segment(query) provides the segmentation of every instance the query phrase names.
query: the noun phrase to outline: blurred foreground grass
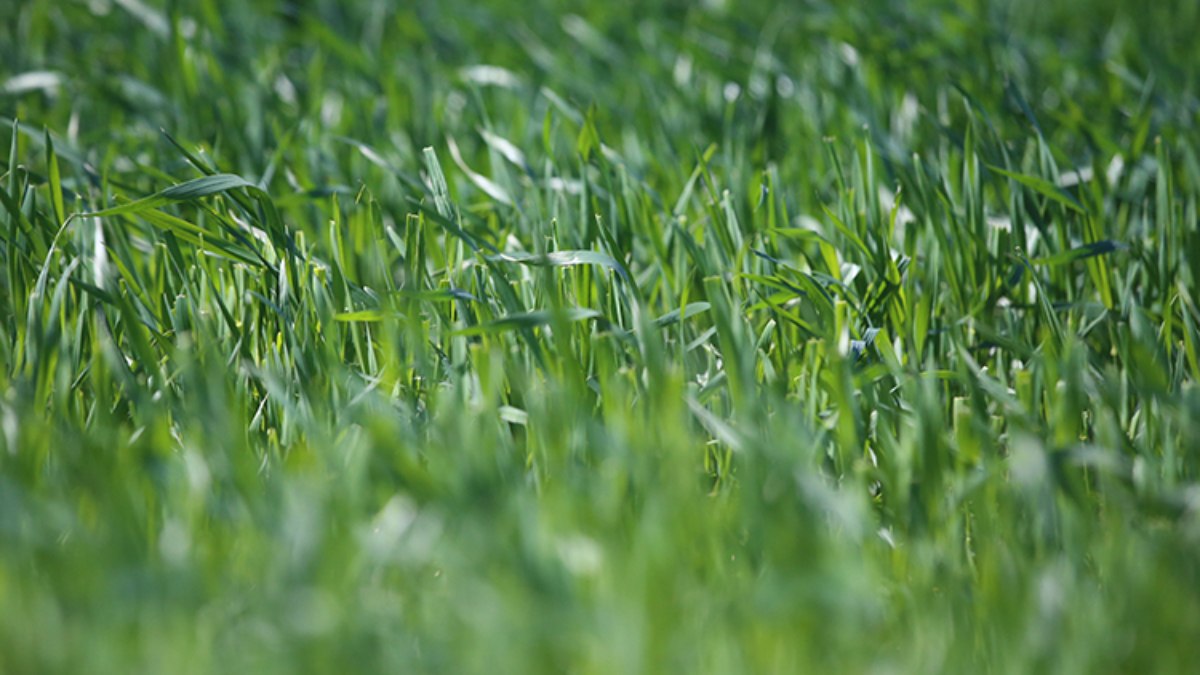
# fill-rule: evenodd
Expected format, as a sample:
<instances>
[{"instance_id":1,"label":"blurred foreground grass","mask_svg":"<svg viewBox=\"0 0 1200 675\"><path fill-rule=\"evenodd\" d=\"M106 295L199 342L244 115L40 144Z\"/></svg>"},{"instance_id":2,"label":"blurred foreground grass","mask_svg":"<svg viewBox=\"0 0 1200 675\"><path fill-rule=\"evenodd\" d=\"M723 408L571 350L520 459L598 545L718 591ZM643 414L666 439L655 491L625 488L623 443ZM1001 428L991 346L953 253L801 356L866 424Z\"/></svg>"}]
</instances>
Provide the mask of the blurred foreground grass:
<instances>
[{"instance_id":1,"label":"blurred foreground grass","mask_svg":"<svg viewBox=\"0 0 1200 675\"><path fill-rule=\"evenodd\" d=\"M1187 672L1200 634L1200 423L1198 54L1192 41L1200 6L1190 3L1065 2L641 3L635 13L611 3L172 2L17 2L0 32L0 198L0 672L147 672Z\"/></svg>"}]
</instances>

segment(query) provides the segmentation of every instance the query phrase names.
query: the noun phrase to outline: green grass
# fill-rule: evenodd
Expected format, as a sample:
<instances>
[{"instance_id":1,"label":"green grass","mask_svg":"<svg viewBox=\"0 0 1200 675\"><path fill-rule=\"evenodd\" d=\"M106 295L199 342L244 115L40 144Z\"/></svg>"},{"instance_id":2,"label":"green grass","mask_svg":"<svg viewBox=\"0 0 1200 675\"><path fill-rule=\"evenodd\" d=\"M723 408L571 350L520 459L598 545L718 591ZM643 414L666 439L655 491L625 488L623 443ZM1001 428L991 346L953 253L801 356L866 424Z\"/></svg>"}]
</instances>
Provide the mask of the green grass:
<instances>
[{"instance_id":1,"label":"green grass","mask_svg":"<svg viewBox=\"0 0 1200 675\"><path fill-rule=\"evenodd\" d=\"M1128 673L1189 671L1200 632L1200 225L1200 54L1194 47L1197 4L1066 0L892 3L646 2L633 14L611 2L380 2L16 2L0 36L0 354L0 673L572 672Z\"/></svg>"}]
</instances>

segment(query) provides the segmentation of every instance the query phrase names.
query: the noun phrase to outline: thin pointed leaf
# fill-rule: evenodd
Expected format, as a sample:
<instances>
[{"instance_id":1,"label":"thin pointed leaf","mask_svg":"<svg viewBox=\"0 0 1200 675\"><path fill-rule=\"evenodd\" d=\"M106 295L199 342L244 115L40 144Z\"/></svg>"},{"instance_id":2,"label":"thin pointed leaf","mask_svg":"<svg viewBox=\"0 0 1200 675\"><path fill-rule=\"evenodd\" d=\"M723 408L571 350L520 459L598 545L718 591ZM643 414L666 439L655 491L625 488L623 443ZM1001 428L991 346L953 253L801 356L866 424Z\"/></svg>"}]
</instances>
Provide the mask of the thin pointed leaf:
<instances>
[{"instance_id":1,"label":"thin pointed leaf","mask_svg":"<svg viewBox=\"0 0 1200 675\"><path fill-rule=\"evenodd\" d=\"M1075 197L1052 182L1038 177L1006 170L989 164L987 169L1011 179L1043 196L1072 210L1082 214L1086 213L1086 209Z\"/></svg>"},{"instance_id":2,"label":"thin pointed leaf","mask_svg":"<svg viewBox=\"0 0 1200 675\"><path fill-rule=\"evenodd\" d=\"M1060 265L1110 253L1119 250L1124 250L1128 248L1125 244L1111 240L1104 240L1085 244L1057 254L1031 259L1032 263L1038 265Z\"/></svg>"}]
</instances>

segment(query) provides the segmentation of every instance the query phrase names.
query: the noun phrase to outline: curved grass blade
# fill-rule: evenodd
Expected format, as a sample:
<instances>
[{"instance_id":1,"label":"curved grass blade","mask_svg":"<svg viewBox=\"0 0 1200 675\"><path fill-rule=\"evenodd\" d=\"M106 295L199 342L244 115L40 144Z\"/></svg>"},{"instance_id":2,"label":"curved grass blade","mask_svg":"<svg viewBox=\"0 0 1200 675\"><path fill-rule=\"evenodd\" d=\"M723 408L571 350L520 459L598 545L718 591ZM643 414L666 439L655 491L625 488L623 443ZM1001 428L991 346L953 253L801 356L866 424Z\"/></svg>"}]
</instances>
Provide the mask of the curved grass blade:
<instances>
[{"instance_id":1,"label":"curved grass blade","mask_svg":"<svg viewBox=\"0 0 1200 675\"><path fill-rule=\"evenodd\" d=\"M81 214L85 217L104 217L139 214L168 204L192 201L244 188L260 205L268 234L277 248L288 253L290 278L295 279L294 263L292 259L296 254L295 247L269 195L254 183L234 174L215 174L187 181L165 189L153 195L128 203L98 211Z\"/></svg>"},{"instance_id":2,"label":"curved grass blade","mask_svg":"<svg viewBox=\"0 0 1200 675\"><path fill-rule=\"evenodd\" d=\"M1053 183L1042 178L1010 171L988 164L987 169L1013 180L1047 198L1081 214L1086 214L1086 209L1074 196Z\"/></svg>"},{"instance_id":3,"label":"curved grass blade","mask_svg":"<svg viewBox=\"0 0 1200 675\"><path fill-rule=\"evenodd\" d=\"M239 176L231 174L217 174L191 180L165 189L153 195L115 207L83 214L84 217L106 217L119 215L134 214L171 203L189 201L226 192L238 188L245 188L260 192L256 185Z\"/></svg>"},{"instance_id":4,"label":"curved grass blade","mask_svg":"<svg viewBox=\"0 0 1200 675\"><path fill-rule=\"evenodd\" d=\"M463 158L460 149L452 137L447 136L447 143L452 159L469 180L492 199L507 206L515 206L515 202L504 188L489 178L472 170Z\"/></svg>"},{"instance_id":5,"label":"curved grass blade","mask_svg":"<svg viewBox=\"0 0 1200 675\"><path fill-rule=\"evenodd\" d=\"M524 328L530 328L549 324L561 317L570 322L599 318L603 316L600 312L588 308L571 307L558 310L540 310L511 314L487 323L469 327L455 332L454 334L467 336L499 333Z\"/></svg>"},{"instance_id":6,"label":"curved grass blade","mask_svg":"<svg viewBox=\"0 0 1200 675\"><path fill-rule=\"evenodd\" d=\"M1032 259L1031 263L1038 265L1061 265L1110 253L1115 251L1128 249L1128 245L1112 240L1103 240L1079 246L1057 254Z\"/></svg>"},{"instance_id":7,"label":"curved grass blade","mask_svg":"<svg viewBox=\"0 0 1200 675\"><path fill-rule=\"evenodd\" d=\"M659 327L665 327L708 311L711 306L709 302L696 302L671 311L655 319L654 324Z\"/></svg>"},{"instance_id":8,"label":"curved grass blade","mask_svg":"<svg viewBox=\"0 0 1200 675\"><path fill-rule=\"evenodd\" d=\"M393 318L403 320L407 318L404 314L397 312L386 312L382 310L373 309L342 313L334 315L334 320L340 322L379 322L385 319Z\"/></svg>"},{"instance_id":9,"label":"curved grass blade","mask_svg":"<svg viewBox=\"0 0 1200 675\"><path fill-rule=\"evenodd\" d=\"M582 250L569 250L548 253L544 255L525 253L502 253L492 257L492 261L514 262L520 264L532 266L565 267L588 264L602 266L610 269L617 273L624 281L630 282L631 278L624 265L611 256L596 251Z\"/></svg>"}]
</instances>

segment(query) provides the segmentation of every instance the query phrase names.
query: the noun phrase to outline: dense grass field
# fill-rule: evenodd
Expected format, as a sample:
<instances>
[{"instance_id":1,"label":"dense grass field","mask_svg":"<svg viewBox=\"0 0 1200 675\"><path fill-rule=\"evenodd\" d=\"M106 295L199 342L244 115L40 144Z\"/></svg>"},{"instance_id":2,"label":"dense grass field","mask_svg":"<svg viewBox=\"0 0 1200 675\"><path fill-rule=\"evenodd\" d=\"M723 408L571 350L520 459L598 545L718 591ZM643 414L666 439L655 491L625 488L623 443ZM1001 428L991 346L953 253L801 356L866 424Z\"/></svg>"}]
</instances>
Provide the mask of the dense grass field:
<instances>
[{"instance_id":1,"label":"dense grass field","mask_svg":"<svg viewBox=\"0 0 1200 675\"><path fill-rule=\"evenodd\" d=\"M13 1L0 12L0 655L0 673L1155 673L1190 672L1200 654L1200 54L1200 4L1101 0L636 3L495 0L246 2L133 0Z\"/></svg>"}]
</instances>

